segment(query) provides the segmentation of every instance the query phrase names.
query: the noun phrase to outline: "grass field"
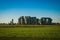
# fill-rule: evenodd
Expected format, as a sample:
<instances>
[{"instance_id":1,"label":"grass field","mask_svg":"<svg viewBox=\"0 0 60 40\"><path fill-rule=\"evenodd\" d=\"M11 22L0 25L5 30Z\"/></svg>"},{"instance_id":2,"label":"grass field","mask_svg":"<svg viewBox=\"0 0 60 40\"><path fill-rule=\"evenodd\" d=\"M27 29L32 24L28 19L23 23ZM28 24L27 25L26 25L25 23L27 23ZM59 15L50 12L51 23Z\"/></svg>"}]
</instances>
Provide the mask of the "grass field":
<instances>
[{"instance_id":1,"label":"grass field","mask_svg":"<svg viewBox=\"0 0 60 40\"><path fill-rule=\"evenodd\" d=\"M15 27L15 25L14 25L14 28L11 27L11 28L7 28L7 27L5 28L2 27L2 28L0 28L0 38L3 38L4 37L8 38L8 39L10 38L12 40L12 39L14 40L21 39L21 40L29 40L30 39L30 40L33 39L36 40L40 38L41 39L41 38L44 39L44 38L49 38L47 40L53 38L53 39L57 38L57 39L60 38L60 25L35 25L35 27L33 27L33 25L31 25L29 26L28 24L28 27ZM30 26L32 26L31 28ZM28 38L30 38L28 39ZM2 26L2 25L1 25ZM6 26L7 26L7 25ZM25 25L26 26L26 25ZM12 38L12 39L11 38ZM14 38L14 39L13 38ZM37 39L36 38L37 38ZM4 40L5 40L5 39Z\"/></svg>"}]
</instances>

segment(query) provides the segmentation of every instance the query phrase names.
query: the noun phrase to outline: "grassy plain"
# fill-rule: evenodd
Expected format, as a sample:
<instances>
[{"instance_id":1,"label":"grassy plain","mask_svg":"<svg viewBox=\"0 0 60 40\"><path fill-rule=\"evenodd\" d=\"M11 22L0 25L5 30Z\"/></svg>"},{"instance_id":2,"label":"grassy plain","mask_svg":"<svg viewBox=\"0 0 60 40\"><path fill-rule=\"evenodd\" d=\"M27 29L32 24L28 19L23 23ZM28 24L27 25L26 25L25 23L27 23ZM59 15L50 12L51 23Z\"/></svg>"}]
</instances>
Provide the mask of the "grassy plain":
<instances>
[{"instance_id":1,"label":"grassy plain","mask_svg":"<svg viewBox=\"0 0 60 40\"><path fill-rule=\"evenodd\" d=\"M42 38L42 39L48 38L47 40L53 38L54 39L57 38L57 39L60 38L60 25L6 25L4 26L4 25L0 25L0 38L6 37L7 38L7 37L10 38L11 40L13 39L14 40L16 39L16 40L20 38L21 40L29 40L30 39L30 40L36 40L39 39L40 40ZM34 38L37 38L37 39ZM28 39L28 38L30 38ZM7 26L8 26L8 27ZM11 27L12 26L12 27ZM11 39L12 38L12 39ZM13 38L14 38L14 39Z\"/></svg>"}]
</instances>

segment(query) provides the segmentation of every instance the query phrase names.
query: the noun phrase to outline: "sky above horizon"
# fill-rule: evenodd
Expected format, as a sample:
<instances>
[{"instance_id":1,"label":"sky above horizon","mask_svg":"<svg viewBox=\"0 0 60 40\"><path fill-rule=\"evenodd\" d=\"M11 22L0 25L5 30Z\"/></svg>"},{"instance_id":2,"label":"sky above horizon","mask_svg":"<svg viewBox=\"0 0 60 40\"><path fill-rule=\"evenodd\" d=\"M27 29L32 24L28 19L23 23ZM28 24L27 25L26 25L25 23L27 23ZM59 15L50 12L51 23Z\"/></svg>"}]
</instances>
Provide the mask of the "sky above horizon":
<instances>
[{"instance_id":1,"label":"sky above horizon","mask_svg":"<svg viewBox=\"0 0 60 40\"><path fill-rule=\"evenodd\" d=\"M53 22L59 22L60 24L60 0L0 0L0 23L8 23L12 20L10 19L14 19L14 22L17 23L18 22L18 18L21 16L30 16L34 17L35 16L40 19L42 17L49 17L53 19Z\"/></svg>"}]
</instances>

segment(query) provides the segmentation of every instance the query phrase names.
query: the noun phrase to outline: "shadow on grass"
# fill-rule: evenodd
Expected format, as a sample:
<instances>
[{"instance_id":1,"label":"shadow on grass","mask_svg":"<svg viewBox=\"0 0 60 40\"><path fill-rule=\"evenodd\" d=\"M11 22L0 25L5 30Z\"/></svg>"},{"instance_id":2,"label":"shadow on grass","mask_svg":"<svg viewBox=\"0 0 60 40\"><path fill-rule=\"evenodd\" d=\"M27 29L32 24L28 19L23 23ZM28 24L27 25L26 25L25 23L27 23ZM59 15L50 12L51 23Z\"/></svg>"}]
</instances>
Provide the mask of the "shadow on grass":
<instances>
[{"instance_id":1,"label":"shadow on grass","mask_svg":"<svg viewBox=\"0 0 60 40\"><path fill-rule=\"evenodd\" d=\"M46 38L34 37L0 37L0 40L60 40L60 38Z\"/></svg>"}]
</instances>

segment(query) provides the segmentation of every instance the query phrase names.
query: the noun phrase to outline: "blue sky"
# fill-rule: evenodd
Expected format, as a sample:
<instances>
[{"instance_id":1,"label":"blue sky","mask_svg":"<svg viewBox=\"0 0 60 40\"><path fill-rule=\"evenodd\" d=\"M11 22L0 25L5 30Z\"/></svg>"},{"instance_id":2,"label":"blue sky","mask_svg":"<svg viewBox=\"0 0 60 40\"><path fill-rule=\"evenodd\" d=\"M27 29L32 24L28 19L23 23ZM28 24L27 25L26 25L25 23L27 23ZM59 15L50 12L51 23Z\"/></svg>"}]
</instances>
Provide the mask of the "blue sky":
<instances>
[{"instance_id":1,"label":"blue sky","mask_svg":"<svg viewBox=\"0 0 60 40\"><path fill-rule=\"evenodd\" d=\"M14 19L15 20L13 21L17 23L18 22L18 18L21 16L36 16L37 18L46 17L51 17L53 20L53 22L60 22L60 0L0 0L0 23L8 23L12 20L10 19Z\"/></svg>"}]
</instances>

